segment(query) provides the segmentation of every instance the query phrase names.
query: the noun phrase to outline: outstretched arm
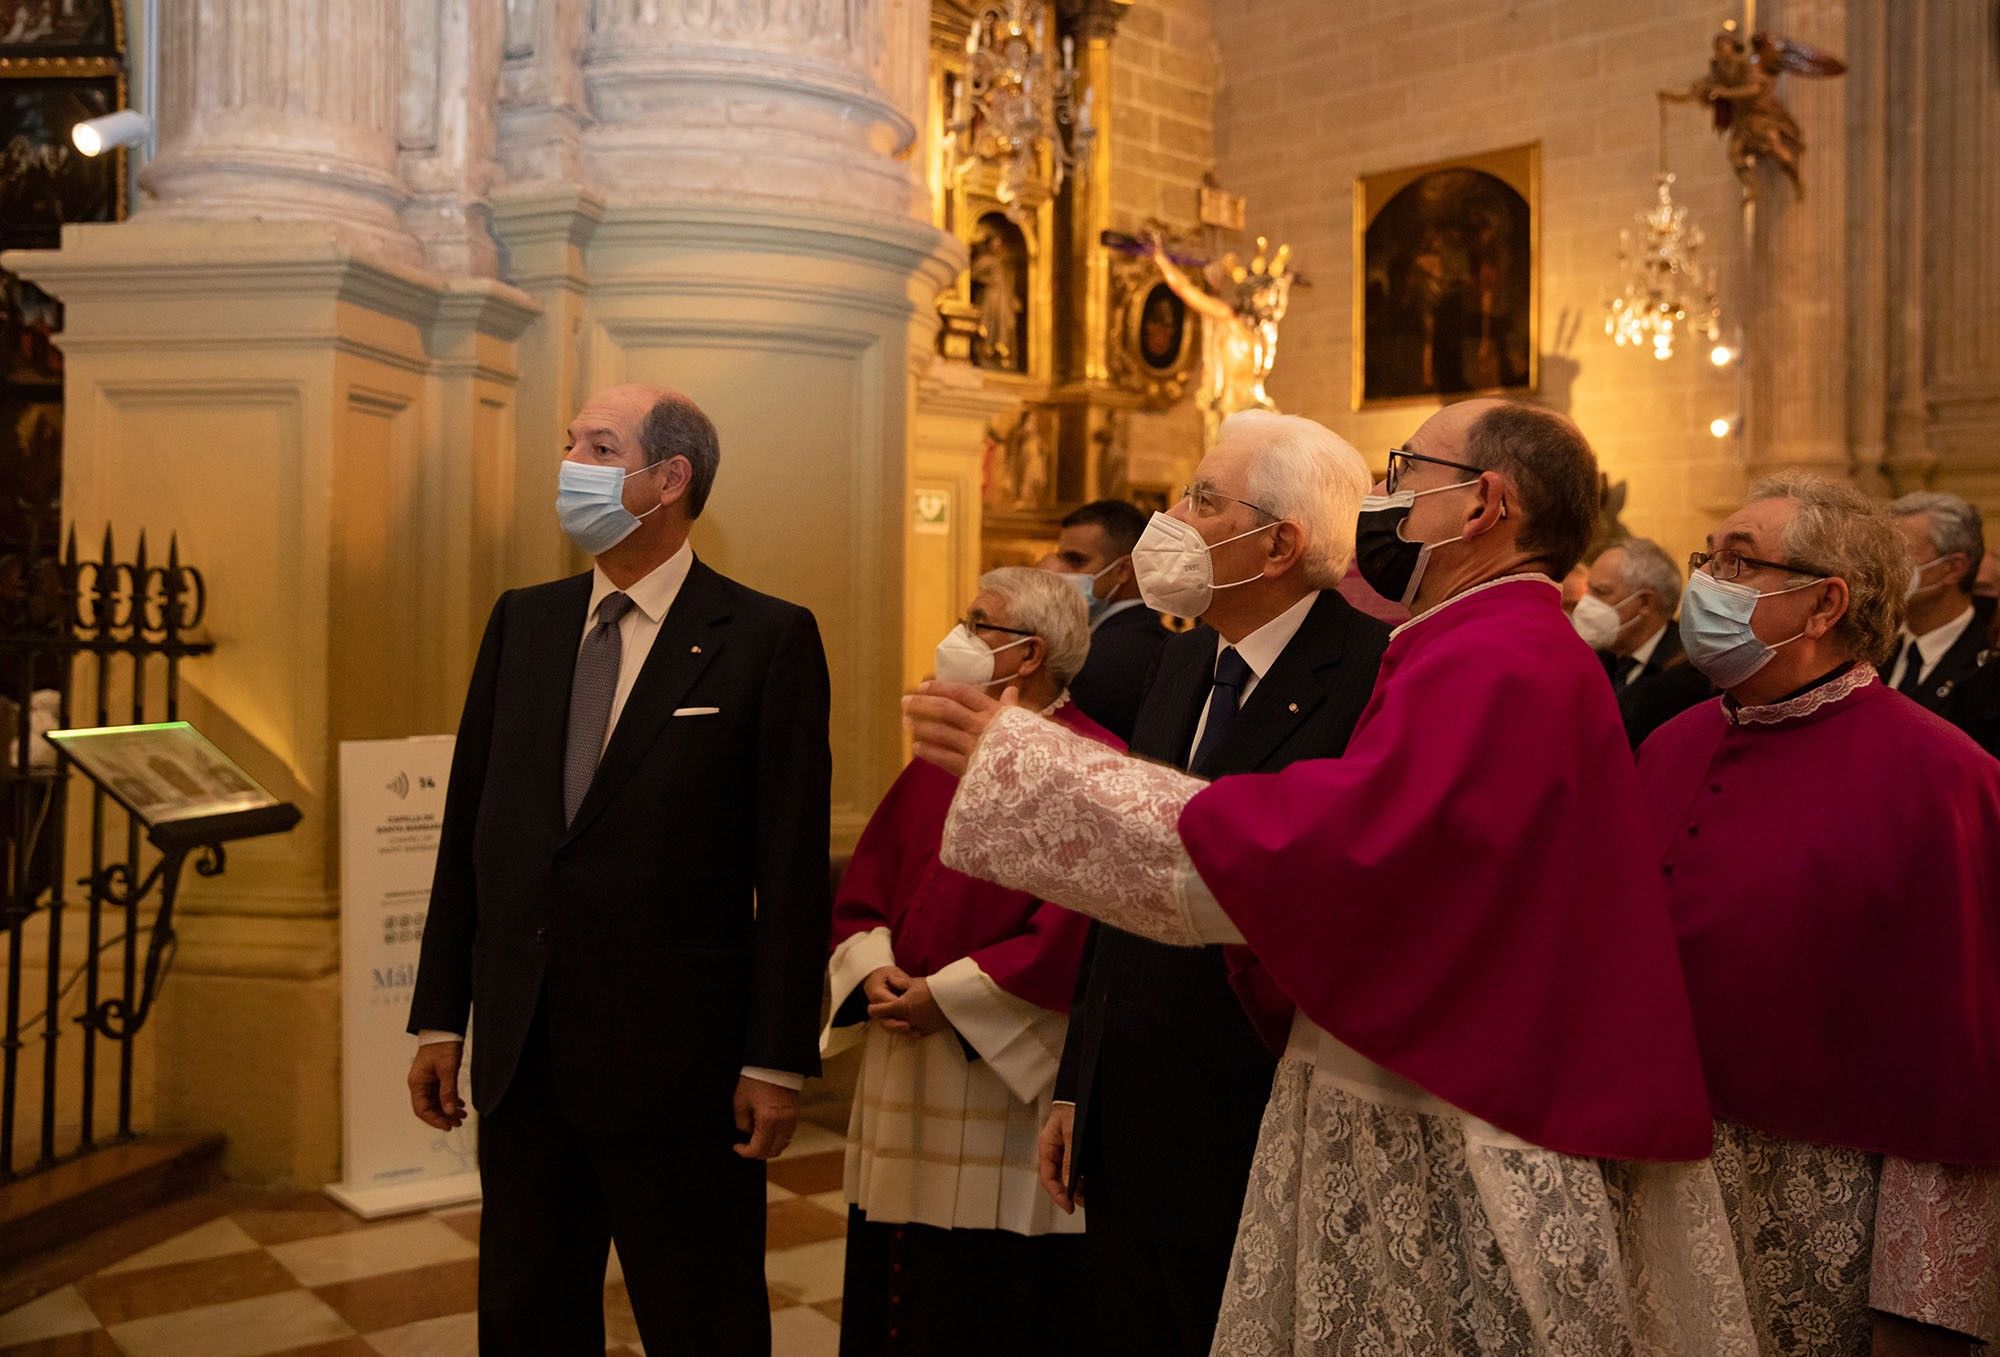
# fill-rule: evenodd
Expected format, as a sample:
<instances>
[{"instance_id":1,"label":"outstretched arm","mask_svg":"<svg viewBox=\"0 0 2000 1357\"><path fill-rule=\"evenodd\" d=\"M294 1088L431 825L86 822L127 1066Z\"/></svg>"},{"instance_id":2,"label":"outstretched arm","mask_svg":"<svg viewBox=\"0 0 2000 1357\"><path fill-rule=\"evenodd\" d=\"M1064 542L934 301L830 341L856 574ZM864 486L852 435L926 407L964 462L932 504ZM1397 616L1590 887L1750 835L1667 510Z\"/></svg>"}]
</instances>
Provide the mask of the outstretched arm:
<instances>
[{"instance_id":1,"label":"outstretched arm","mask_svg":"<svg viewBox=\"0 0 2000 1357\"><path fill-rule=\"evenodd\" d=\"M1156 238L1149 241L1152 257L1168 286L1189 308L1210 319L1221 321L1235 320L1235 312L1231 307L1192 281L1168 256L1162 244Z\"/></svg>"}]
</instances>

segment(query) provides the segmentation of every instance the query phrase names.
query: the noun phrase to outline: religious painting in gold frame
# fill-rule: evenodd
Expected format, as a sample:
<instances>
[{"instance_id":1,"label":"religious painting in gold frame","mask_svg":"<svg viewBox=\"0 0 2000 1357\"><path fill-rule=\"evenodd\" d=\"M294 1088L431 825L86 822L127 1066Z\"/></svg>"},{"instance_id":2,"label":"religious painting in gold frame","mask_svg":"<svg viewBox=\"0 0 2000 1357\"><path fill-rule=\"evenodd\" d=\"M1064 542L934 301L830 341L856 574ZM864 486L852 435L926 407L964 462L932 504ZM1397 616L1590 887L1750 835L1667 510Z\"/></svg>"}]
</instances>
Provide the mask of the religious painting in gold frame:
<instances>
[{"instance_id":1,"label":"religious painting in gold frame","mask_svg":"<svg viewBox=\"0 0 2000 1357\"><path fill-rule=\"evenodd\" d=\"M1148 255L1113 253L1110 260L1109 293L1111 328L1108 338L1107 369L1114 385L1139 395L1144 409L1163 410L1179 404L1187 394L1201 361L1202 320L1169 287ZM1194 248L1158 223L1148 224L1174 247Z\"/></svg>"},{"instance_id":2,"label":"religious painting in gold frame","mask_svg":"<svg viewBox=\"0 0 2000 1357\"><path fill-rule=\"evenodd\" d=\"M1540 283L1539 142L1412 167L1360 175L1354 185L1353 407L1357 410L1401 403L1429 403L1478 395L1528 395L1538 390Z\"/></svg>"}]
</instances>

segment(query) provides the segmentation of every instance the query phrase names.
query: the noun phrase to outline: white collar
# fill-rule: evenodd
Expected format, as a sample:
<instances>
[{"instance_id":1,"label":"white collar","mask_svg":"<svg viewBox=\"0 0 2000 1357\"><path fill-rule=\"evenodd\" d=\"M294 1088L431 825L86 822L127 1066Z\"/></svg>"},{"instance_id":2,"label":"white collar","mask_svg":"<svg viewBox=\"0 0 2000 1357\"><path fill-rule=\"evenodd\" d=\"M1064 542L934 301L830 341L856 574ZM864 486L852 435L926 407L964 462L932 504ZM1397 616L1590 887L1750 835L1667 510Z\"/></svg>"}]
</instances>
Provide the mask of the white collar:
<instances>
[{"instance_id":1,"label":"white collar","mask_svg":"<svg viewBox=\"0 0 2000 1357\"><path fill-rule=\"evenodd\" d=\"M1955 618L1917 638L1905 625L1900 640L1905 645L1914 638L1925 669L1935 665L1959 640L1975 619L1977 610L1969 606Z\"/></svg>"},{"instance_id":2,"label":"white collar","mask_svg":"<svg viewBox=\"0 0 2000 1357\"><path fill-rule=\"evenodd\" d=\"M1642 670L1649 665L1667 631L1669 623L1663 623L1649 638L1634 649L1628 657L1637 663L1637 667Z\"/></svg>"},{"instance_id":3,"label":"white collar","mask_svg":"<svg viewBox=\"0 0 2000 1357\"><path fill-rule=\"evenodd\" d=\"M677 597L689 574L694 559L690 543L685 542L677 552L623 592L631 599L636 609L655 625L659 624ZM593 586L586 618L595 618L600 604L605 597L619 591L600 567L593 566Z\"/></svg>"},{"instance_id":4,"label":"white collar","mask_svg":"<svg viewBox=\"0 0 2000 1357\"><path fill-rule=\"evenodd\" d=\"M1561 586L1553 578L1542 572L1523 572L1486 581L1451 596L1425 612L1392 629L1389 639L1394 640L1404 632L1441 613L1447 608L1479 593L1498 586L1523 581L1539 581L1556 590L1560 598Z\"/></svg>"},{"instance_id":5,"label":"white collar","mask_svg":"<svg viewBox=\"0 0 2000 1357\"><path fill-rule=\"evenodd\" d=\"M1817 685L1801 695L1785 701L1761 706L1739 706L1726 699L1721 705L1724 716L1731 725L1779 725L1811 715L1827 706L1841 701L1878 681L1877 669L1865 662L1855 662L1845 674Z\"/></svg>"},{"instance_id":6,"label":"white collar","mask_svg":"<svg viewBox=\"0 0 2000 1357\"><path fill-rule=\"evenodd\" d=\"M1109 604L1090 625L1090 630L1094 632L1107 620L1118 613L1137 607L1143 606L1143 599L1134 599L1117 600Z\"/></svg>"},{"instance_id":7,"label":"white collar","mask_svg":"<svg viewBox=\"0 0 2000 1357\"><path fill-rule=\"evenodd\" d=\"M1315 591L1306 594L1285 610L1233 644L1217 635L1217 657L1225 647L1235 649L1258 679L1262 678L1274 664L1302 625L1305 618L1320 595Z\"/></svg>"}]
</instances>

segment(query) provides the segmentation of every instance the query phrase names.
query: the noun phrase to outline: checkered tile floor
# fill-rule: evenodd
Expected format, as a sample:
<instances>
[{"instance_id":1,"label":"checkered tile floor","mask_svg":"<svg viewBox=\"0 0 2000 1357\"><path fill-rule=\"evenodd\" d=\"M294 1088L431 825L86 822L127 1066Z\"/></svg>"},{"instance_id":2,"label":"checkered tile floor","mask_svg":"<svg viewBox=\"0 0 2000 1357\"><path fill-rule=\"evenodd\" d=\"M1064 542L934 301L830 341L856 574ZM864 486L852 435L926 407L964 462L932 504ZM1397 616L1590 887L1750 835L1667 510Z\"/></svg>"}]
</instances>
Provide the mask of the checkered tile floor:
<instances>
[{"instance_id":1,"label":"checkered tile floor","mask_svg":"<svg viewBox=\"0 0 2000 1357\"><path fill-rule=\"evenodd\" d=\"M318 1194L287 1194L250 1207L239 1206L0 1316L0 1357L369 1357L469 1357L476 1352L476 1206L364 1223ZM832 1357L836 1353L845 1232L841 1140L829 1131L807 1125L769 1170L767 1268L775 1357ZM640 1354L637 1330L614 1253L605 1290L609 1353Z\"/></svg>"}]
</instances>

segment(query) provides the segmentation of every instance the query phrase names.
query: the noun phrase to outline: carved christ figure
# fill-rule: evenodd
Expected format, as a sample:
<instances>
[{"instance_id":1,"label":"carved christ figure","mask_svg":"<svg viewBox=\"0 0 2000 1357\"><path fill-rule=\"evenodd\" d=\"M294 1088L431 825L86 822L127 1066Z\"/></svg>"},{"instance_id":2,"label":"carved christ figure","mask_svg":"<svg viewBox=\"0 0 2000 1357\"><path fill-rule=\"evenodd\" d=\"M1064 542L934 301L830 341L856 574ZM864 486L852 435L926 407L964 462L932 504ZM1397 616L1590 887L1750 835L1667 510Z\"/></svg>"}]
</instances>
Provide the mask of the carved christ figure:
<instances>
[{"instance_id":1,"label":"carved christ figure","mask_svg":"<svg viewBox=\"0 0 2000 1357\"><path fill-rule=\"evenodd\" d=\"M1204 321L1204 372L1196 403L1203 413L1206 441L1213 442L1224 417L1249 409L1276 410L1264 386L1275 362L1279 324L1285 313L1293 277L1289 270L1290 246L1282 246L1267 258L1265 237L1257 238L1257 252L1247 270L1231 252L1203 269L1204 286L1195 282L1173 262L1157 232L1140 237L1170 289Z\"/></svg>"}]
</instances>

